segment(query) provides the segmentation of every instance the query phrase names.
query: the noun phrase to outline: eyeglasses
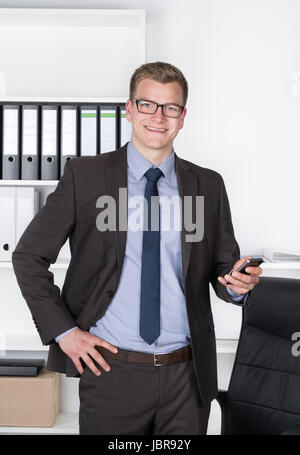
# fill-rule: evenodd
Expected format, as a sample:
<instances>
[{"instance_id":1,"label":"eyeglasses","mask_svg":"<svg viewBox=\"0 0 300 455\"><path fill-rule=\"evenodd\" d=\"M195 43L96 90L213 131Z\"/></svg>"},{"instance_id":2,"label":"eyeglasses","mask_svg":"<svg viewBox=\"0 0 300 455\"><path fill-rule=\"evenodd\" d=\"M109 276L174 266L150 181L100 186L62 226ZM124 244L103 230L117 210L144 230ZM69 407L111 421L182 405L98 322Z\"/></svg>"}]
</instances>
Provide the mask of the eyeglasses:
<instances>
[{"instance_id":1,"label":"eyeglasses","mask_svg":"<svg viewBox=\"0 0 300 455\"><path fill-rule=\"evenodd\" d=\"M131 99L131 101L136 103L138 111L141 113L146 114L155 114L159 107L162 107L162 112L164 116L174 118L179 118L184 110L184 106L182 106L175 104L171 103L163 104L159 104L153 101L141 99L137 100L138 99Z\"/></svg>"}]
</instances>

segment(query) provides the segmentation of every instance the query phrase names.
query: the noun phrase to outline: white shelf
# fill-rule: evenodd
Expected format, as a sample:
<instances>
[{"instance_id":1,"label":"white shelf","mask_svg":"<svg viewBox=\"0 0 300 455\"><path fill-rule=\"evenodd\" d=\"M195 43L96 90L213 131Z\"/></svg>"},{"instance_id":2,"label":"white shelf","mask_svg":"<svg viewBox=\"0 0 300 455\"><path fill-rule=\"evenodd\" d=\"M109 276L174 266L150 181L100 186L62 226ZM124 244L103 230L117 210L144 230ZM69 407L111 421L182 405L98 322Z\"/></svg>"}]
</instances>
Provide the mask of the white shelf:
<instances>
[{"instance_id":1,"label":"white shelf","mask_svg":"<svg viewBox=\"0 0 300 455\"><path fill-rule=\"evenodd\" d=\"M288 262L266 262L262 264L261 265L262 270L283 269L283 270L288 269L300 269L300 261L292 261Z\"/></svg>"},{"instance_id":2,"label":"white shelf","mask_svg":"<svg viewBox=\"0 0 300 455\"><path fill-rule=\"evenodd\" d=\"M230 339L217 339L216 342L217 354L229 354L236 353L238 342L238 340Z\"/></svg>"},{"instance_id":3,"label":"white shelf","mask_svg":"<svg viewBox=\"0 0 300 455\"><path fill-rule=\"evenodd\" d=\"M115 96L118 101L127 96L129 80L134 70L146 61L146 11L141 9L108 9L12 8L0 8L0 41L5 41L7 45L0 48L1 71L0 90L2 101L57 101L72 102L76 101L91 102L102 102L111 101ZM18 69L22 66L23 84L20 84ZM13 59L11 55L18 55L18 59Z\"/></svg>"},{"instance_id":4,"label":"white shelf","mask_svg":"<svg viewBox=\"0 0 300 455\"><path fill-rule=\"evenodd\" d=\"M75 413L60 413L57 418L53 427L18 427L0 426L0 434L25 434L23 435L30 434L79 434L79 424L78 413L74 412Z\"/></svg>"},{"instance_id":5,"label":"white shelf","mask_svg":"<svg viewBox=\"0 0 300 455\"><path fill-rule=\"evenodd\" d=\"M0 180L0 186L55 186L58 184L58 180Z\"/></svg>"},{"instance_id":6,"label":"white shelf","mask_svg":"<svg viewBox=\"0 0 300 455\"><path fill-rule=\"evenodd\" d=\"M3 333L0 337L0 356L6 356L13 352L17 353L17 357L19 357L19 354L27 355L31 356L33 352L36 356L43 352L43 357L46 356L45 359L47 358L47 352L49 349L49 345L43 345L37 331L34 328L35 332L30 334L18 333ZM24 300L24 305L26 305L25 302Z\"/></svg>"},{"instance_id":7,"label":"white shelf","mask_svg":"<svg viewBox=\"0 0 300 455\"><path fill-rule=\"evenodd\" d=\"M20 103L24 102L41 103L45 102L56 103L75 103L73 104L80 103L95 103L93 104L102 103L126 103L128 98L94 97L59 97L61 96L53 97L43 97L15 96L0 96L0 102L11 102Z\"/></svg>"}]
</instances>

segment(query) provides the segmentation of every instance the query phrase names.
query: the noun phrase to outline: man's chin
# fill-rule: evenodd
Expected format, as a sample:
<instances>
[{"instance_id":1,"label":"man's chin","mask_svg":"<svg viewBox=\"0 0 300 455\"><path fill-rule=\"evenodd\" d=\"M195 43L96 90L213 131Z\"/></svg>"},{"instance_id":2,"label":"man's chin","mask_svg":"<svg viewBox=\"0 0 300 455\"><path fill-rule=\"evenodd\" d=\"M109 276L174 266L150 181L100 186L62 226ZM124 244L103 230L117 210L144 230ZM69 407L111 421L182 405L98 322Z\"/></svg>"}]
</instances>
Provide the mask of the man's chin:
<instances>
[{"instance_id":1,"label":"man's chin","mask_svg":"<svg viewBox=\"0 0 300 455\"><path fill-rule=\"evenodd\" d=\"M149 140L146 142L145 140L144 145L147 147L156 150L162 150L168 148L169 145L168 142L152 139L154 140Z\"/></svg>"}]
</instances>

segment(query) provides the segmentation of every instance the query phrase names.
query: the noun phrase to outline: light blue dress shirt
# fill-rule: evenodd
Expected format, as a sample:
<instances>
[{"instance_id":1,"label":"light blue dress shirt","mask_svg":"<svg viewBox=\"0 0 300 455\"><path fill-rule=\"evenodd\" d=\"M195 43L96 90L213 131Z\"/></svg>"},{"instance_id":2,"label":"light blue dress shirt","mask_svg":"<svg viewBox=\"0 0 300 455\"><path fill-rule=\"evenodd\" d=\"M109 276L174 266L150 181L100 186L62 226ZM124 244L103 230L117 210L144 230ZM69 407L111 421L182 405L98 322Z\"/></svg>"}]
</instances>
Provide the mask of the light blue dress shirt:
<instances>
[{"instance_id":1,"label":"light blue dress shirt","mask_svg":"<svg viewBox=\"0 0 300 455\"><path fill-rule=\"evenodd\" d=\"M104 315L89 331L93 335L97 336L122 349L150 353L167 353L182 347L190 343L190 334L186 309L182 269L181 240L181 232L174 224L174 212L165 210L161 204L161 224L169 222L170 229L161 229L161 328L160 335L154 343L149 345L139 336L140 304L141 267L143 231L129 222L137 212L138 204L138 198L144 197L145 188L147 180L144 174L153 165L135 147L130 141L127 148L128 192L128 200L133 202L128 204L128 222L126 248L122 271L118 287ZM174 196L179 196L176 172L174 149L170 156L158 166L163 173L157 184L159 197L164 196L170 198ZM238 296L227 287L229 293L238 303L244 299L244 295ZM75 328L75 327L55 338L57 342L65 335Z\"/></svg>"}]
</instances>

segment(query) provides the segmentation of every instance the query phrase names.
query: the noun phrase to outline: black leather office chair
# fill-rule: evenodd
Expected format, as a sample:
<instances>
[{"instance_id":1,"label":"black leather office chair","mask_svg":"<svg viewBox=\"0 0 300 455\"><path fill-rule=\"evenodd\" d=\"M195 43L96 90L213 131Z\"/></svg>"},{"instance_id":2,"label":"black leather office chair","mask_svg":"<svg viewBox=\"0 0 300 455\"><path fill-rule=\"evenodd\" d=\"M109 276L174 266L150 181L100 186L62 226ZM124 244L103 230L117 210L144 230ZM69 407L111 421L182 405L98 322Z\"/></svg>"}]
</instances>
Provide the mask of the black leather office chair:
<instances>
[{"instance_id":1,"label":"black leather office chair","mask_svg":"<svg viewBox=\"0 0 300 455\"><path fill-rule=\"evenodd\" d=\"M300 279L272 278L260 278L260 283L252 290L251 304L243 309L243 316L239 342L228 391L220 391L217 400L220 405L222 413L221 435L256 434L264 435L283 434L300 434L300 347L297 342L300 338Z\"/></svg>"}]
</instances>

